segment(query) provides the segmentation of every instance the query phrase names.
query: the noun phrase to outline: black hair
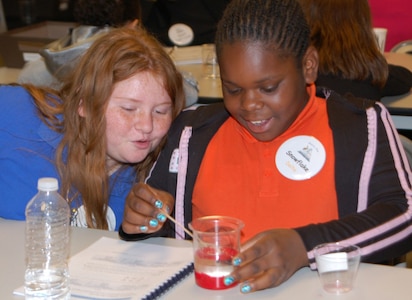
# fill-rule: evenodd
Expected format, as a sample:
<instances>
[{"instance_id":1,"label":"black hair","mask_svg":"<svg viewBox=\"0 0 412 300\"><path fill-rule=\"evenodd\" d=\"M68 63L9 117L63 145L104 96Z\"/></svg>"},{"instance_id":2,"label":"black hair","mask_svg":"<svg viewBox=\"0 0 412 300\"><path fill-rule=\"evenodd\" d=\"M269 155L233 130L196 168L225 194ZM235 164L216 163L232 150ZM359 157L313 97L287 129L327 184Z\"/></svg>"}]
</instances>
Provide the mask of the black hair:
<instances>
[{"instance_id":1,"label":"black hair","mask_svg":"<svg viewBox=\"0 0 412 300\"><path fill-rule=\"evenodd\" d=\"M298 1L292 0L232 0L227 7L218 25L215 41L216 45L216 49L218 57L224 44L246 41L249 42L257 42L281 55L295 57L299 68L310 41L310 30Z\"/></svg>"}]
</instances>

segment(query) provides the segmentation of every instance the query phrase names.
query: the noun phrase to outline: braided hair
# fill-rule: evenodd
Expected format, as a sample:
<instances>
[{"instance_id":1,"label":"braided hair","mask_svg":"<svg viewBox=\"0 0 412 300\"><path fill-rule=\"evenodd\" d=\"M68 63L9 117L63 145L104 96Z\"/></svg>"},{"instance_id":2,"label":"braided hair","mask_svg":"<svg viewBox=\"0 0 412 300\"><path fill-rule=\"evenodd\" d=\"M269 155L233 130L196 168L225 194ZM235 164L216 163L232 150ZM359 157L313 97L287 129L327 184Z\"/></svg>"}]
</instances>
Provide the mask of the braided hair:
<instances>
[{"instance_id":1,"label":"braided hair","mask_svg":"<svg viewBox=\"0 0 412 300\"><path fill-rule=\"evenodd\" d=\"M232 0L226 9L218 25L215 40L217 55L219 59L223 44L230 44L243 41L260 43L266 48L277 52L277 54L284 56L292 56L296 58L297 66L301 68L301 63L310 41L310 30L298 1L292 0Z\"/></svg>"}]
</instances>

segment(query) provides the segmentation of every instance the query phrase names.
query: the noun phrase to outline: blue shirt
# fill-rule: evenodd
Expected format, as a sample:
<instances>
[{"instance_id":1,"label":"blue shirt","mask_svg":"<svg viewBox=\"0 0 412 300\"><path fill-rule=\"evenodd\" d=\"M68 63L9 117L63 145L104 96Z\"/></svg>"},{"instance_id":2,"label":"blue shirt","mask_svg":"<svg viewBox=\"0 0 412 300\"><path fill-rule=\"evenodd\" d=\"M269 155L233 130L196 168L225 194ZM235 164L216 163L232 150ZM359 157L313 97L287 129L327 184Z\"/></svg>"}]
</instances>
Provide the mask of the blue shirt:
<instances>
[{"instance_id":1,"label":"blue shirt","mask_svg":"<svg viewBox=\"0 0 412 300\"><path fill-rule=\"evenodd\" d=\"M37 192L37 182L40 177L54 177L61 181L60 177L55 166L55 152L62 135L50 129L39 117L31 95L24 88L17 86L0 86L0 217L10 219L25 220L25 208L28 202ZM125 199L135 180L135 173L133 168L129 167L110 175L110 191L108 220L110 229L117 231L122 221ZM86 226L84 219L77 213L82 210L82 200L72 202L72 225L79 226Z\"/></svg>"}]
</instances>

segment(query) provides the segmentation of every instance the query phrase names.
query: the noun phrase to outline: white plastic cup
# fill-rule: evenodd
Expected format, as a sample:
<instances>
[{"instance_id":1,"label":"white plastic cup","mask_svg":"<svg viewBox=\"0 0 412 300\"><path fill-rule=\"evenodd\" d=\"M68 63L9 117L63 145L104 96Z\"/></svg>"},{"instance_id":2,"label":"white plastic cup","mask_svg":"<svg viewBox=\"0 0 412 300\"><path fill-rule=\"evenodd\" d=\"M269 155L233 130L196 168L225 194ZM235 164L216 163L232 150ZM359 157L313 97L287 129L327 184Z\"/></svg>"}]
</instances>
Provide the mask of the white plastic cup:
<instances>
[{"instance_id":1,"label":"white plastic cup","mask_svg":"<svg viewBox=\"0 0 412 300\"><path fill-rule=\"evenodd\" d=\"M202 61L205 68L205 77L207 78L216 79L220 77L219 74L219 69L218 65L217 60L215 45L213 44L203 44L201 49L202 55Z\"/></svg>"},{"instance_id":2,"label":"white plastic cup","mask_svg":"<svg viewBox=\"0 0 412 300\"><path fill-rule=\"evenodd\" d=\"M386 44L387 29L385 28L379 28L375 27L377 28L373 28L374 34L375 34L377 43L381 53L384 53Z\"/></svg>"},{"instance_id":3,"label":"white plastic cup","mask_svg":"<svg viewBox=\"0 0 412 300\"><path fill-rule=\"evenodd\" d=\"M353 288L359 265L361 255L359 246L341 243L327 243L316 246L314 250L318 273L322 288L328 293L337 294L342 294L351 291Z\"/></svg>"},{"instance_id":4,"label":"white plastic cup","mask_svg":"<svg viewBox=\"0 0 412 300\"><path fill-rule=\"evenodd\" d=\"M202 60L203 64L211 64L216 63L212 60L214 60L216 56L215 45L213 44L203 44L202 47L201 51L202 53Z\"/></svg>"}]
</instances>

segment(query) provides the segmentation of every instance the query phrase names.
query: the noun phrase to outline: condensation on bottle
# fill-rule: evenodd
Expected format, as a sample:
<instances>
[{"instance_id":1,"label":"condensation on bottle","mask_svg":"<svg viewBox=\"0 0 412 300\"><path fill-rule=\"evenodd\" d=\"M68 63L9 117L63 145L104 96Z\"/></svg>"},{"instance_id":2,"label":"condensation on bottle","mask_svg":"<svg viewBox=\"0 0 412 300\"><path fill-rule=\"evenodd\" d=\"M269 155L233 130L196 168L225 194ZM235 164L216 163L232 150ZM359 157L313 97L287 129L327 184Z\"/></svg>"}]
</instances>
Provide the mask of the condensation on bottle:
<instances>
[{"instance_id":1,"label":"condensation on bottle","mask_svg":"<svg viewBox=\"0 0 412 300\"><path fill-rule=\"evenodd\" d=\"M67 202L58 192L58 182L56 178L51 178L45 177L38 180L38 192L29 202L26 207L26 240L25 244L26 258L25 284L24 288L25 292L25 299L46 299L51 300L70 299L69 277L68 262L70 243L70 209Z\"/></svg>"}]
</instances>

